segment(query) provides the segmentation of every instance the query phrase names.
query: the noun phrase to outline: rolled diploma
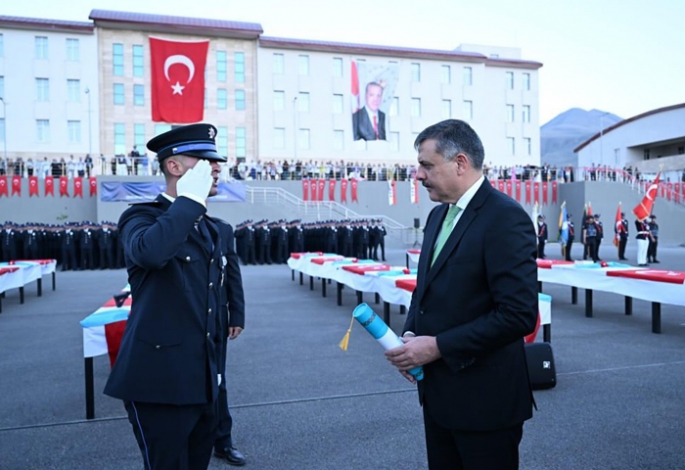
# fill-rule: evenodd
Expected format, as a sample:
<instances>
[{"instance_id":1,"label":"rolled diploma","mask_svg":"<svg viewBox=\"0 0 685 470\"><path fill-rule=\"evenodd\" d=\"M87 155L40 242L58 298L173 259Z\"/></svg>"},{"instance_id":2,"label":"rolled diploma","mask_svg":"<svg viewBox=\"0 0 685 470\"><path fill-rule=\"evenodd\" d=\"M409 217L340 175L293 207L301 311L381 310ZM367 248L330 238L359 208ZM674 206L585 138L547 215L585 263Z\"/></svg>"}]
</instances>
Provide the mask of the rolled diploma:
<instances>
[{"instance_id":1,"label":"rolled diploma","mask_svg":"<svg viewBox=\"0 0 685 470\"><path fill-rule=\"evenodd\" d=\"M365 302L357 306L353 312L353 317L378 341L385 350L392 349L404 345L402 341L372 309ZM423 380L423 368L420 366L408 371L417 381Z\"/></svg>"}]
</instances>

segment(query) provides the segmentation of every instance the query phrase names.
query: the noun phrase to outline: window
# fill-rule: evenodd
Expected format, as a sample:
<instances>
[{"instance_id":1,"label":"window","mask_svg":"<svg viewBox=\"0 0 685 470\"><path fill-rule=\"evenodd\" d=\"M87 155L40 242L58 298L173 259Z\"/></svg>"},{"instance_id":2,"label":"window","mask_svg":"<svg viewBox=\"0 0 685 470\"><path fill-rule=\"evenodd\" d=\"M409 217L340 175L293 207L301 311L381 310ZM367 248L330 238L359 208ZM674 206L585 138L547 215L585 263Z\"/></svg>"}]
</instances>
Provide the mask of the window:
<instances>
[{"instance_id":1,"label":"window","mask_svg":"<svg viewBox=\"0 0 685 470\"><path fill-rule=\"evenodd\" d=\"M399 97L393 97L391 103L391 105L389 111L389 116L398 116L400 111L399 110Z\"/></svg>"},{"instance_id":2,"label":"window","mask_svg":"<svg viewBox=\"0 0 685 470\"><path fill-rule=\"evenodd\" d=\"M451 82L451 67L448 65L442 65L441 68L441 83L446 84L450 84Z\"/></svg>"},{"instance_id":3,"label":"window","mask_svg":"<svg viewBox=\"0 0 685 470\"><path fill-rule=\"evenodd\" d=\"M507 140L508 150L510 155L515 155L515 138L511 137L508 137Z\"/></svg>"},{"instance_id":4,"label":"window","mask_svg":"<svg viewBox=\"0 0 685 470\"><path fill-rule=\"evenodd\" d=\"M0 76L0 98L3 98L4 100L4 76Z\"/></svg>"},{"instance_id":5,"label":"window","mask_svg":"<svg viewBox=\"0 0 685 470\"><path fill-rule=\"evenodd\" d=\"M134 84L133 88L134 94L134 105L137 106L145 106L144 85Z\"/></svg>"},{"instance_id":6,"label":"window","mask_svg":"<svg viewBox=\"0 0 685 470\"><path fill-rule=\"evenodd\" d=\"M514 111L515 113L514 105L506 105L506 118L507 122L511 123L515 121Z\"/></svg>"},{"instance_id":7,"label":"window","mask_svg":"<svg viewBox=\"0 0 685 470\"><path fill-rule=\"evenodd\" d=\"M411 101L411 116L414 117L420 117L421 115L421 99L419 98L412 98Z\"/></svg>"},{"instance_id":8,"label":"window","mask_svg":"<svg viewBox=\"0 0 685 470\"><path fill-rule=\"evenodd\" d=\"M339 78L343 77L343 59L341 58L333 58L333 76Z\"/></svg>"},{"instance_id":9,"label":"window","mask_svg":"<svg viewBox=\"0 0 685 470\"><path fill-rule=\"evenodd\" d=\"M142 45L133 45L132 51L133 53L133 77L144 77L144 50Z\"/></svg>"},{"instance_id":10,"label":"window","mask_svg":"<svg viewBox=\"0 0 685 470\"><path fill-rule=\"evenodd\" d=\"M37 141L42 143L49 142L50 138L50 131L49 120L36 120L37 130Z\"/></svg>"},{"instance_id":11,"label":"window","mask_svg":"<svg viewBox=\"0 0 685 470\"><path fill-rule=\"evenodd\" d=\"M473 79L472 72L473 74L472 67L464 67L463 72L463 86L472 86L473 82Z\"/></svg>"},{"instance_id":12,"label":"window","mask_svg":"<svg viewBox=\"0 0 685 470\"><path fill-rule=\"evenodd\" d=\"M531 77L530 73L524 73L523 76L523 84L524 90L530 90L531 88Z\"/></svg>"},{"instance_id":13,"label":"window","mask_svg":"<svg viewBox=\"0 0 685 470\"><path fill-rule=\"evenodd\" d=\"M46 78L36 78L37 101L49 101L49 80Z\"/></svg>"},{"instance_id":14,"label":"window","mask_svg":"<svg viewBox=\"0 0 685 470\"><path fill-rule=\"evenodd\" d=\"M473 102L471 101L465 101L463 102L464 108L464 119L468 120L472 120L473 118Z\"/></svg>"},{"instance_id":15,"label":"window","mask_svg":"<svg viewBox=\"0 0 685 470\"><path fill-rule=\"evenodd\" d=\"M310 94L306 92L300 92L298 95L298 111L301 112L305 113L310 111Z\"/></svg>"},{"instance_id":16,"label":"window","mask_svg":"<svg viewBox=\"0 0 685 470\"><path fill-rule=\"evenodd\" d=\"M227 94L227 90L222 88L221 88L217 90L217 109L224 110L228 109L227 108L227 100L228 102Z\"/></svg>"},{"instance_id":17,"label":"window","mask_svg":"<svg viewBox=\"0 0 685 470\"><path fill-rule=\"evenodd\" d=\"M218 82L225 82L227 79L227 58L226 51L216 51L217 73L217 78L216 78Z\"/></svg>"},{"instance_id":18,"label":"window","mask_svg":"<svg viewBox=\"0 0 685 470\"><path fill-rule=\"evenodd\" d=\"M310 130L308 129L299 129L298 136L298 145L299 149L307 150L310 149Z\"/></svg>"},{"instance_id":19,"label":"window","mask_svg":"<svg viewBox=\"0 0 685 470\"><path fill-rule=\"evenodd\" d=\"M344 131L342 130L334 130L333 139L333 149L336 150L343 150L344 148Z\"/></svg>"},{"instance_id":20,"label":"window","mask_svg":"<svg viewBox=\"0 0 685 470\"><path fill-rule=\"evenodd\" d=\"M443 120L444 119L450 119L452 115L452 106L451 100L442 100L441 112Z\"/></svg>"},{"instance_id":21,"label":"window","mask_svg":"<svg viewBox=\"0 0 685 470\"><path fill-rule=\"evenodd\" d=\"M509 89L513 90L514 88L514 73L512 72L506 72L506 88Z\"/></svg>"},{"instance_id":22,"label":"window","mask_svg":"<svg viewBox=\"0 0 685 470\"><path fill-rule=\"evenodd\" d=\"M114 97L114 104L117 105L124 105L125 103L124 85L120 83L115 83L114 85L113 83Z\"/></svg>"},{"instance_id":23,"label":"window","mask_svg":"<svg viewBox=\"0 0 685 470\"><path fill-rule=\"evenodd\" d=\"M144 149L146 144L145 133L145 124L134 124L134 145L139 149Z\"/></svg>"},{"instance_id":24,"label":"window","mask_svg":"<svg viewBox=\"0 0 685 470\"><path fill-rule=\"evenodd\" d=\"M645 160L649 160L651 158L650 153L650 149L644 149L643 155L643 159Z\"/></svg>"},{"instance_id":25,"label":"window","mask_svg":"<svg viewBox=\"0 0 685 470\"><path fill-rule=\"evenodd\" d=\"M68 126L68 143L81 143L81 121L76 121L70 120L67 122Z\"/></svg>"},{"instance_id":26,"label":"window","mask_svg":"<svg viewBox=\"0 0 685 470\"><path fill-rule=\"evenodd\" d=\"M333 113L336 114L342 114L343 112L343 95L339 94L334 94L333 97Z\"/></svg>"},{"instance_id":27,"label":"window","mask_svg":"<svg viewBox=\"0 0 685 470\"><path fill-rule=\"evenodd\" d=\"M677 150L679 156L680 155L685 154L685 146L679 146Z\"/></svg>"},{"instance_id":28,"label":"window","mask_svg":"<svg viewBox=\"0 0 685 470\"><path fill-rule=\"evenodd\" d=\"M73 102L80 102L80 80L74 79L68 79L67 82L68 101Z\"/></svg>"},{"instance_id":29,"label":"window","mask_svg":"<svg viewBox=\"0 0 685 470\"><path fill-rule=\"evenodd\" d=\"M4 35L0 33L0 57L4 57Z\"/></svg>"},{"instance_id":30,"label":"window","mask_svg":"<svg viewBox=\"0 0 685 470\"><path fill-rule=\"evenodd\" d=\"M522 119L524 123L530 123L531 117L530 105L523 105L522 110Z\"/></svg>"},{"instance_id":31,"label":"window","mask_svg":"<svg viewBox=\"0 0 685 470\"><path fill-rule=\"evenodd\" d=\"M0 142L5 142L5 121L4 117L0 119Z\"/></svg>"},{"instance_id":32,"label":"window","mask_svg":"<svg viewBox=\"0 0 685 470\"><path fill-rule=\"evenodd\" d=\"M275 149L284 149L285 147L285 129L283 128L275 128L274 131L274 141L273 139L274 144L273 144Z\"/></svg>"},{"instance_id":33,"label":"window","mask_svg":"<svg viewBox=\"0 0 685 470\"><path fill-rule=\"evenodd\" d=\"M276 74L283 74L284 72L284 55L282 54L274 54L273 57L273 73Z\"/></svg>"},{"instance_id":34,"label":"window","mask_svg":"<svg viewBox=\"0 0 685 470\"><path fill-rule=\"evenodd\" d=\"M301 55L299 56L298 57L298 71L299 75L305 75L305 76L309 75L309 56L307 55Z\"/></svg>"},{"instance_id":35,"label":"window","mask_svg":"<svg viewBox=\"0 0 685 470\"><path fill-rule=\"evenodd\" d=\"M236 158L246 158L246 129L243 127L236 127Z\"/></svg>"},{"instance_id":36,"label":"window","mask_svg":"<svg viewBox=\"0 0 685 470\"><path fill-rule=\"evenodd\" d=\"M532 139L530 138L524 138L524 141L526 148L527 155L532 155Z\"/></svg>"},{"instance_id":37,"label":"window","mask_svg":"<svg viewBox=\"0 0 685 470\"><path fill-rule=\"evenodd\" d=\"M240 111L241 110L245 110L246 108L246 104L245 91L243 90L236 90L235 95L235 109Z\"/></svg>"},{"instance_id":38,"label":"window","mask_svg":"<svg viewBox=\"0 0 685 470\"><path fill-rule=\"evenodd\" d=\"M421 80L421 67L419 63L412 63L411 66L411 80L415 82L420 82Z\"/></svg>"},{"instance_id":39,"label":"window","mask_svg":"<svg viewBox=\"0 0 685 470\"><path fill-rule=\"evenodd\" d=\"M124 49L123 44L117 43L113 43L113 76L124 76Z\"/></svg>"},{"instance_id":40,"label":"window","mask_svg":"<svg viewBox=\"0 0 685 470\"><path fill-rule=\"evenodd\" d=\"M114 142L115 146L114 151L115 155L125 155L127 152L126 144L125 123L114 123Z\"/></svg>"},{"instance_id":41,"label":"window","mask_svg":"<svg viewBox=\"0 0 685 470\"><path fill-rule=\"evenodd\" d=\"M242 52L234 52L234 58L235 66L234 79L236 83L245 83L245 54Z\"/></svg>"},{"instance_id":42,"label":"window","mask_svg":"<svg viewBox=\"0 0 685 470\"><path fill-rule=\"evenodd\" d=\"M41 36L35 36L35 58L39 60L48 60L48 38Z\"/></svg>"},{"instance_id":43,"label":"window","mask_svg":"<svg viewBox=\"0 0 685 470\"><path fill-rule=\"evenodd\" d=\"M273 105L274 111L283 111L285 106L285 92L283 91L274 91L274 101Z\"/></svg>"},{"instance_id":44,"label":"window","mask_svg":"<svg viewBox=\"0 0 685 470\"><path fill-rule=\"evenodd\" d=\"M390 141L392 145L392 150L395 151L399 151L400 149L400 136L399 132L390 132Z\"/></svg>"},{"instance_id":45,"label":"window","mask_svg":"<svg viewBox=\"0 0 685 470\"><path fill-rule=\"evenodd\" d=\"M68 61L79 61L79 40L75 38L66 38L67 58Z\"/></svg>"},{"instance_id":46,"label":"window","mask_svg":"<svg viewBox=\"0 0 685 470\"><path fill-rule=\"evenodd\" d=\"M228 157L228 128L220 125L217 129L216 143L218 152L221 156Z\"/></svg>"}]
</instances>

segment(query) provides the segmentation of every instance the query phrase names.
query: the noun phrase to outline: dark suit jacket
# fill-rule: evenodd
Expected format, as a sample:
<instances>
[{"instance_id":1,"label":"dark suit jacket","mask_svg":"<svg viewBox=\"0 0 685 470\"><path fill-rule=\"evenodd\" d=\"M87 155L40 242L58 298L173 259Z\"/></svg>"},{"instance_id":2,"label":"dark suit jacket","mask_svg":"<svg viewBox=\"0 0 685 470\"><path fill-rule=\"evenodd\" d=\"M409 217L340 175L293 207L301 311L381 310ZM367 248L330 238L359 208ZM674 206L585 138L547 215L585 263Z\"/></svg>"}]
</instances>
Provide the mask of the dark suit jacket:
<instances>
[{"instance_id":1,"label":"dark suit jacket","mask_svg":"<svg viewBox=\"0 0 685 470\"><path fill-rule=\"evenodd\" d=\"M418 268L418 277L404 329L420 335L435 335L442 358L424 366L425 377L418 385L420 401L429 403L428 410L435 421L445 428L463 431L488 431L507 428L532 417L532 398L524 352L523 337L534 330L538 313L536 252L535 231L530 218L518 203L492 188L486 179L462 214L432 268L430 263L434 246L448 208L446 203L435 207L427 218L423 246Z\"/></svg>"},{"instance_id":2,"label":"dark suit jacket","mask_svg":"<svg viewBox=\"0 0 685 470\"><path fill-rule=\"evenodd\" d=\"M377 140L373 126L373 125L364 106L362 108L353 114L353 130L354 140ZM379 110L378 113L378 121L377 125L378 129L378 140L386 140L385 121L385 113Z\"/></svg>"},{"instance_id":3,"label":"dark suit jacket","mask_svg":"<svg viewBox=\"0 0 685 470\"><path fill-rule=\"evenodd\" d=\"M134 205L122 214L118 226L120 230L133 301L119 353L105 388L105 394L125 400L176 405L204 404L216 400L218 393L217 373L224 371L221 362L224 327L221 317L229 295L225 285L227 274L223 258L232 259L232 253L225 252L226 244L221 237L229 234L226 227L212 220L206 222L213 243L208 243L194 225L206 213L206 208L187 198L179 197L173 204L161 195L154 202Z\"/></svg>"}]
</instances>

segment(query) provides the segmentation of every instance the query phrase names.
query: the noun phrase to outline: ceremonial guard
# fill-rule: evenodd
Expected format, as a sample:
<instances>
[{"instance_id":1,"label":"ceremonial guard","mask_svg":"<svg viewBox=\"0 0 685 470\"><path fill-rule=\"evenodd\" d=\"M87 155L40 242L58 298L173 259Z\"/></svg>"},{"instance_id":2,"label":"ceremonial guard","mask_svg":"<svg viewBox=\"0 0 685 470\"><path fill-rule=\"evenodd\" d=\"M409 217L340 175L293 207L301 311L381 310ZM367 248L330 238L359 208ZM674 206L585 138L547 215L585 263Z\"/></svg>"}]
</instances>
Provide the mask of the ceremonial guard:
<instances>
[{"instance_id":1,"label":"ceremonial guard","mask_svg":"<svg viewBox=\"0 0 685 470\"><path fill-rule=\"evenodd\" d=\"M659 226L657 223L655 215L650 215L650 219L648 224L650 229L651 237L649 243L647 258L647 263L660 263L657 259L657 252L659 232Z\"/></svg>"},{"instance_id":2,"label":"ceremonial guard","mask_svg":"<svg viewBox=\"0 0 685 470\"><path fill-rule=\"evenodd\" d=\"M651 238L650 228L646 218L643 220L636 219L635 224L637 233L636 237L637 241L637 260L638 266L645 267L647 264L649 245Z\"/></svg>"},{"instance_id":3,"label":"ceremonial guard","mask_svg":"<svg viewBox=\"0 0 685 470\"><path fill-rule=\"evenodd\" d=\"M599 251L601 242L604 236L603 224L600 220L600 214L596 214L592 217L594 218L595 226L597 230L596 244L595 249L595 255L596 259L595 261L600 259Z\"/></svg>"},{"instance_id":4,"label":"ceremonial guard","mask_svg":"<svg viewBox=\"0 0 685 470\"><path fill-rule=\"evenodd\" d=\"M597 227L595 223L595 219L589 214L586 219L586 223L583 232L583 239L588 251L588 254L594 262L598 261L596 246L597 248Z\"/></svg>"},{"instance_id":5,"label":"ceremonial guard","mask_svg":"<svg viewBox=\"0 0 685 470\"><path fill-rule=\"evenodd\" d=\"M133 205L122 214L119 224L133 302L118 356L104 391L107 395L122 399L142 455L145 469L207 469L219 426L221 385L225 380L225 352L227 335L237 336L242 330L244 320L239 269L232 246L233 238L231 227L223 221L206 216L206 199L218 192L219 163L227 160L216 152L215 140L216 128L205 123L174 128L148 141L148 148L157 154L167 184L166 191L151 202ZM228 303L230 320L225 310Z\"/></svg>"},{"instance_id":6,"label":"ceremonial guard","mask_svg":"<svg viewBox=\"0 0 685 470\"><path fill-rule=\"evenodd\" d=\"M567 214L568 238L565 253L565 261L573 261L571 256L572 246L574 241L575 235L575 231L574 224L572 220L572 214Z\"/></svg>"},{"instance_id":7,"label":"ceremonial guard","mask_svg":"<svg viewBox=\"0 0 685 470\"><path fill-rule=\"evenodd\" d=\"M629 226L628 221L625 217L625 213L621 212L621 220L616 223L615 232L618 238L618 256L619 260L628 260L625 256L625 251L629 234Z\"/></svg>"},{"instance_id":8,"label":"ceremonial guard","mask_svg":"<svg viewBox=\"0 0 685 470\"><path fill-rule=\"evenodd\" d=\"M544 216L541 214L537 216L537 257L540 259L545 259L545 245L548 239L548 231L546 222L544 220Z\"/></svg>"}]
</instances>

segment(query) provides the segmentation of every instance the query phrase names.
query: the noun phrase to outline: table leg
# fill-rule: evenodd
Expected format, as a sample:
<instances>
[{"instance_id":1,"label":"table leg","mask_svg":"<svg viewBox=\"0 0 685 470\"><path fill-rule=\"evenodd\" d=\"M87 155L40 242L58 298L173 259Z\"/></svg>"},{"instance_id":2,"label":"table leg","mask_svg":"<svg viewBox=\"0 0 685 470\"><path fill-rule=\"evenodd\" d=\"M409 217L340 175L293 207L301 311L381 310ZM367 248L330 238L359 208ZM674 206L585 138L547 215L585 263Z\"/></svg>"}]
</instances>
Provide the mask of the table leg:
<instances>
[{"instance_id":1,"label":"table leg","mask_svg":"<svg viewBox=\"0 0 685 470\"><path fill-rule=\"evenodd\" d=\"M310 276L310 290L314 291L313 290L314 288L314 277L312 276Z\"/></svg>"},{"instance_id":2,"label":"table leg","mask_svg":"<svg viewBox=\"0 0 685 470\"><path fill-rule=\"evenodd\" d=\"M301 271L299 274L299 284L302 285L303 285L303 274Z\"/></svg>"},{"instance_id":3,"label":"table leg","mask_svg":"<svg viewBox=\"0 0 685 470\"><path fill-rule=\"evenodd\" d=\"M375 303L378 304L380 303L380 295L377 293L375 293Z\"/></svg>"},{"instance_id":4,"label":"table leg","mask_svg":"<svg viewBox=\"0 0 685 470\"><path fill-rule=\"evenodd\" d=\"M93 365L93 357L88 357L84 359L85 363L85 387L86 409L86 419L94 419L95 416L94 411L94 388Z\"/></svg>"},{"instance_id":5,"label":"table leg","mask_svg":"<svg viewBox=\"0 0 685 470\"><path fill-rule=\"evenodd\" d=\"M37 296L40 297L42 296L42 278L38 278L40 279L37 279Z\"/></svg>"},{"instance_id":6,"label":"table leg","mask_svg":"<svg viewBox=\"0 0 685 470\"><path fill-rule=\"evenodd\" d=\"M24 288L23 286L19 288L20 296L20 304L23 304L24 302Z\"/></svg>"},{"instance_id":7,"label":"table leg","mask_svg":"<svg viewBox=\"0 0 685 470\"><path fill-rule=\"evenodd\" d=\"M291 280L294 281L295 279L295 271L293 270L291 270Z\"/></svg>"},{"instance_id":8,"label":"table leg","mask_svg":"<svg viewBox=\"0 0 685 470\"><path fill-rule=\"evenodd\" d=\"M327 279L323 278L322 279L322 297L326 298L326 289Z\"/></svg>"},{"instance_id":9,"label":"table leg","mask_svg":"<svg viewBox=\"0 0 685 470\"><path fill-rule=\"evenodd\" d=\"M625 315L632 315L633 311L633 301L632 297L626 296L625 299Z\"/></svg>"},{"instance_id":10,"label":"table leg","mask_svg":"<svg viewBox=\"0 0 685 470\"><path fill-rule=\"evenodd\" d=\"M575 287L571 287L571 301L573 305L576 305L578 301L578 291L577 287L573 286Z\"/></svg>"},{"instance_id":11,"label":"table leg","mask_svg":"<svg viewBox=\"0 0 685 470\"><path fill-rule=\"evenodd\" d=\"M56 274L54 271L52 274L52 290L55 291L56 289Z\"/></svg>"},{"instance_id":12,"label":"table leg","mask_svg":"<svg viewBox=\"0 0 685 470\"><path fill-rule=\"evenodd\" d=\"M661 334L661 303L653 302L652 305L652 332L657 334Z\"/></svg>"},{"instance_id":13,"label":"table leg","mask_svg":"<svg viewBox=\"0 0 685 470\"><path fill-rule=\"evenodd\" d=\"M406 266L408 270L409 268L409 255L407 254L405 254L406 262Z\"/></svg>"},{"instance_id":14,"label":"table leg","mask_svg":"<svg viewBox=\"0 0 685 470\"><path fill-rule=\"evenodd\" d=\"M538 281L538 292L541 293L542 293L543 289L543 283L540 281Z\"/></svg>"},{"instance_id":15,"label":"table leg","mask_svg":"<svg viewBox=\"0 0 685 470\"><path fill-rule=\"evenodd\" d=\"M543 325L543 338L544 342L552 343L551 342L551 326L550 324L547 324Z\"/></svg>"},{"instance_id":16,"label":"table leg","mask_svg":"<svg viewBox=\"0 0 685 470\"><path fill-rule=\"evenodd\" d=\"M388 302L384 302L383 305L383 317L386 324L390 327L390 305Z\"/></svg>"},{"instance_id":17,"label":"table leg","mask_svg":"<svg viewBox=\"0 0 685 470\"><path fill-rule=\"evenodd\" d=\"M342 291L344 287L344 284L337 282L337 304L338 306L342 306Z\"/></svg>"},{"instance_id":18,"label":"table leg","mask_svg":"<svg viewBox=\"0 0 685 470\"><path fill-rule=\"evenodd\" d=\"M406 307L404 305L400 305L400 315L402 315L406 314Z\"/></svg>"},{"instance_id":19,"label":"table leg","mask_svg":"<svg viewBox=\"0 0 685 470\"><path fill-rule=\"evenodd\" d=\"M363 293L360 291L356 291L357 299L357 303L359 304L363 303Z\"/></svg>"},{"instance_id":20,"label":"table leg","mask_svg":"<svg viewBox=\"0 0 685 470\"><path fill-rule=\"evenodd\" d=\"M585 292L585 313L586 317L591 318L593 315L593 291L590 289L586 289Z\"/></svg>"}]
</instances>

